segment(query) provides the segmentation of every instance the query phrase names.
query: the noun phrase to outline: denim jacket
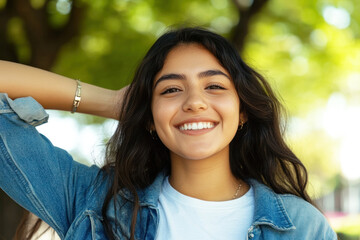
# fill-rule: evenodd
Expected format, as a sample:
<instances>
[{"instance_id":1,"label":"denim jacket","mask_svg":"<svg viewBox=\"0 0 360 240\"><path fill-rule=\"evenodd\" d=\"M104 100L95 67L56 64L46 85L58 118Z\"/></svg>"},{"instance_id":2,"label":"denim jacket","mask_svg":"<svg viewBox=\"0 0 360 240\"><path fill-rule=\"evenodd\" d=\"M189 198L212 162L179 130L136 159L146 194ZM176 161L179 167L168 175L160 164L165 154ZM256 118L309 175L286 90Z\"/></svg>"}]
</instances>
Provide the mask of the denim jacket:
<instances>
[{"instance_id":1,"label":"denim jacket","mask_svg":"<svg viewBox=\"0 0 360 240\"><path fill-rule=\"evenodd\" d=\"M48 139L36 131L35 126L47 122L48 116L42 107L32 98L21 98L14 100L9 99L6 94L0 94L0 187L14 200L28 210L32 212L55 229L61 239L71 240L76 239L106 239L103 223L102 211L102 205L111 181L111 177L103 172L99 167L95 166L88 167L77 162L65 151L52 145ZM304 239L330 240L337 239L336 235L322 214L310 204L295 196L288 194L277 194L263 184L251 179L247 181L254 189L255 206L254 221L248 230L247 239L287 239L291 240ZM159 221L158 200L165 174L161 173L150 186L138 192L141 206L135 230L135 239L155 239ZM117 200L122 207L115 210L111 202L107 214L117 239L129 239L132 211L132 196L126 191L120 191Z\"/></svg>"}]
</instances>

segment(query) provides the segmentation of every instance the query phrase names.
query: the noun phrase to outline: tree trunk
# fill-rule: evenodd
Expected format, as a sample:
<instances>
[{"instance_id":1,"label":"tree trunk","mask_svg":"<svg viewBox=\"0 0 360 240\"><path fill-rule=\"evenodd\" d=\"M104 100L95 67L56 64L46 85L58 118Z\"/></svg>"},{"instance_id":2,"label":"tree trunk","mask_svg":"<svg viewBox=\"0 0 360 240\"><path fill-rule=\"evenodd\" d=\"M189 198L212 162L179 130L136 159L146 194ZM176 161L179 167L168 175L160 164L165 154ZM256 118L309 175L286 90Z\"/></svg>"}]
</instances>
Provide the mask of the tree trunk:
<instances>
[{"instance_id":1,"label":"tree trunk","mask_svg":"<svg viewBox=\"0 0 360 240\"><path fill-rule=\"evenodd\" d=\"M72 8L68 16L68 20L62 27L55 27L50 24L48 6L51 0L46 0L43 6L37 9L33 8L30 0L14 0L10 1L6 1L6 5L0 12L0 59L19 62L19 57L16 50L16 43L9 42L9 36L7 36L10 19L15 17L21 19L24 32L26 36L26 40L29 44L30 58L27 62L22 61L22 63L47 70L50 70L54 64L60 50L63 45L64 45L80 33L81 23L85 15L86 7L84 4L80 4L77 0L72 0Z\"/></svg>"},{"instance_id":2,"label":"tree trunk","mask_svg":"<svg viewBox=\"0 0 360 240\"><path fill-rule=\"evenodd\" d=\"M252 4L246 4L252 2L249 0L233 0L234 3L238 10L239 16L239 20L236 26L232 29L232 33L230 39L230 40L235 46L239 52L243 52L242 51L244 47L246 38L249 32L251 21L261 10L269 0L253 0Z\"/></svg>"}]
</instances>

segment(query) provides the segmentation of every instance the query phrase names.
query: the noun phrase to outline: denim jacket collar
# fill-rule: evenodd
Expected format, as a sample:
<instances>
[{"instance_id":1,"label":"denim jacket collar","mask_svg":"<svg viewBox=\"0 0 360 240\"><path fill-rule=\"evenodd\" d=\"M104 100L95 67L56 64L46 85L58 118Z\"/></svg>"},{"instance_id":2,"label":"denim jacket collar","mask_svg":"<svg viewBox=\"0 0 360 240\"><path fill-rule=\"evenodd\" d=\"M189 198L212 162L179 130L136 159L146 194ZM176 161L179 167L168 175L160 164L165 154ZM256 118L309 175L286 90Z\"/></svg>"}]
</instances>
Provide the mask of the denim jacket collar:
<instances>
[{"instance_id":1,"label":"denim jacket collar","mask_svg":"<svg viewBox=\"0 0 360 240\"><path fill-rule=\"evenodd\" d=\"M165 171L161 171L156 177L153 183L146 188L137 191L139 199L139 202L140 206L145 207L143 206L148 206L152 208L157 208L159 198L163 181L167 175ZM120 195L126 199L132 202L134 201L133 198L132 194L126 189L119 191Z\"/></svg>"},{"instance_id":2,"label":"denim jacket collar","mask_svg":"<svg viewBox=\"0 0 360 240\"><path fill-rule=\"evenodd\" d=\"M255 209L253 226L260 225L267 225L277 230L281 231L285 231L295 229L295 227L290 218L280 197L269 188L263 184L253 179L248 179L247 182L254 188ZM147 206L151 208L157 208L159 198L162 185L164 179L167 175L165 171L163 171L157 176L152 184L148 187L142 190L138 191L140 206ZM133 198L129 191L124 190L119 193L119 194L128 200L133 202Z\"/></svg>"}]
</instances>

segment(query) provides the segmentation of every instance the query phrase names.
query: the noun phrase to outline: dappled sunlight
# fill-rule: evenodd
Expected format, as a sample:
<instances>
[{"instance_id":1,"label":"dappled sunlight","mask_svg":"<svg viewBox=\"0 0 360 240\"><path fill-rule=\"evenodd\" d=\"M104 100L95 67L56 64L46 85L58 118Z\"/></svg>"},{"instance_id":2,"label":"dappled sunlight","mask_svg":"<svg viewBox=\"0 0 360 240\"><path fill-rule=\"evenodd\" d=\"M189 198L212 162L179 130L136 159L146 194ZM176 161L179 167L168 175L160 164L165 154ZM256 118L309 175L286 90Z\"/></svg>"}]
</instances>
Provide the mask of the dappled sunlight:
<instances>
[{"instance_id":1,"label":"dappled sunlight","mask_svg":"<svg viewBox=\"0 0 360 240\"><path fill-rule=\"evenodd\" d=\"M71 2L68 0L58 0L56 3L56 10L60 13L65 15L70 13L71 9L72 2Z\"/></svg>"},{"instance_id":2,"label":"dappled sunlight","mask_svg":"<svg viewBox=\"0 0 360 240\"><path fill-rule=\"evenodd\" d=\"M80 44L81 44L81 48L85 51L90 55L95 56L93 57L98 57L107 53L110 49L110 44L106 37L101 35L102 34L98 34L96 35L91 35L93 36L87 35L82 37Z\"/></svg>"},{"instance_id":3,"label":"dappled sunlight","mask_svg":"<svg viewBox=\"0 0 360 240\"><path fill-rule=\"evenodd\" d=\"M341 29L347 28L350 24L351 23L351 19L349 13L343 8L337 8L333 6L325 6L323 9L322 13L324 18L327 23Z\"/></svg>"},{"instance_id":4,"label":"dappled sunlight","mask_svg":"<svg viewBox=\"0 0 360 240\"><path fill-rule=\"evenodd\" d=\"M223 16L216 18L210 22L210 27L220 34L222 33L226 33L230 31L234 24L233 23L228 17Z\"/></svg>"},{"instance_id":5,"label":"dappled sunlight","mask_svg":"<svg viewBox=\"0 0 360 240\"><path fill-rule=\"evenodd\" d=\"M317 30L312 31L310 35L310 39L312 44L316 47L320 49L322 49L326 47L328 41L328 37L327 36L324 32L324 31L320 29L315 29Z\"/></svg>"}]
</instances>

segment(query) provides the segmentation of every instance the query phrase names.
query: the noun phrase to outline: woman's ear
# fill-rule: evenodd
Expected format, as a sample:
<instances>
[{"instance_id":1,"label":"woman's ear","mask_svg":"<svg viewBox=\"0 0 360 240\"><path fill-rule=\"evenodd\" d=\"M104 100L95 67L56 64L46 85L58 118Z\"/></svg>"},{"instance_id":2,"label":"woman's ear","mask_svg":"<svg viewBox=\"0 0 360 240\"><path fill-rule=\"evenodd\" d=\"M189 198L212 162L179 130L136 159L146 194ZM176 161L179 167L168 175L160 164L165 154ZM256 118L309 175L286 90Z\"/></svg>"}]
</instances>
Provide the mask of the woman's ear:
<instances>
[{"instance_id":1,"label":"woman's ear","mask_svg":"<svg viewBox=\"0 0 360 240\"><path fill-rule=\"evenodd\" d=\"M244 112L240 112L239 117L238 130L242 130L244 125L247 121L247 116Z\"/></svg>"},{"instance_id":2,"label":"woman's ear","mask_svg":"<svg viewBox=\"0 0 360 240\"><path fill-rule=\"evenodd\" d=\"M239 126L242 124L246 123L248 119L247 120L247 116L245 112L240 112L239 117Z\"/></svg>"}]
</instances>

